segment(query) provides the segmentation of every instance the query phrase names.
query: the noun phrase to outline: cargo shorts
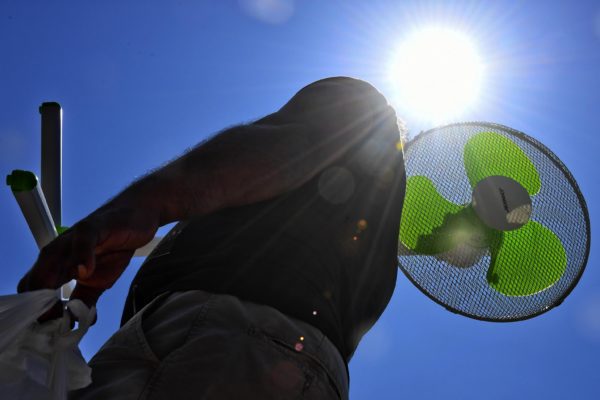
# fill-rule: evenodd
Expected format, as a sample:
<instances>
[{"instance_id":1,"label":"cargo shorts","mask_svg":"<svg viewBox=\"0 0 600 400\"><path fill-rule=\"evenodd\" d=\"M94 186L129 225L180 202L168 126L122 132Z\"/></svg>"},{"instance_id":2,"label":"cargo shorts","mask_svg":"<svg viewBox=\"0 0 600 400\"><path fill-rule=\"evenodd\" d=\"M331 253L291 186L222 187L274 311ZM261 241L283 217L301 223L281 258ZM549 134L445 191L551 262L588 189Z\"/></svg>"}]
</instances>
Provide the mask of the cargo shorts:
<instances>
[{"instance_id":1,"label":"cargo shorts","mask_svg":"<svg viewBox=\"0 0 600 400\"><path fill-rule=\"evenodd\" d=\"M348 400L348 378L346 365L338 350L321 331L309 324L290 317L269 306L243 301L233 296L193 290L162 294L137 313L110 338L89 362L92 372L92 382L88 387L69 393L70 400L113 399L209 399L213 400L268 399L278 400L293 399Z\"/></svg>"}]
</instances>

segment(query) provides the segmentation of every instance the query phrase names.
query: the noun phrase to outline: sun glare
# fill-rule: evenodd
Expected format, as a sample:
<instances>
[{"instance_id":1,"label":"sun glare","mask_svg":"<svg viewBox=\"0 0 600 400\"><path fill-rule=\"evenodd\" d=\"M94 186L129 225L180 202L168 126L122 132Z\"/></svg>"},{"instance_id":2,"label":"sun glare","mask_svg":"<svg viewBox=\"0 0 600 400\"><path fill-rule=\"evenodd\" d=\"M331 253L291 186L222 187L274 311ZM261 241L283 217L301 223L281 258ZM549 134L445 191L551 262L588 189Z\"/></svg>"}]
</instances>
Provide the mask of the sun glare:
<instances>
[{"instance_id":1,"label":"sun glare","mask_svg":"<svg viewBox=\"0 0 600 400\"><path fill-rule=\"evenodd\" d=\"M412 111L417 117L436 122L444 122L458 116L474 105L479 95L483 71L483 66L475 48L467 36L456 31L439 28L431 28L418 31L408 37L395 52L390 74L403 108Z\"/></svg>"}]
</instances>

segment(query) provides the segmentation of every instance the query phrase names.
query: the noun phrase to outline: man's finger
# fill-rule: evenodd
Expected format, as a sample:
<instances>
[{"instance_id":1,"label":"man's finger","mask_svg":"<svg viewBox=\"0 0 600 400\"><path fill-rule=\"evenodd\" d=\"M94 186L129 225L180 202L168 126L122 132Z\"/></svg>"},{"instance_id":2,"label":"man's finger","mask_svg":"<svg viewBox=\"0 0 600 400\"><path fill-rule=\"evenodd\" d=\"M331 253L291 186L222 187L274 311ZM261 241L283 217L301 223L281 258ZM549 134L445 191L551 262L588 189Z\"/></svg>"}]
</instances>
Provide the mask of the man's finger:
<instances>
[{"instance_id":1,"label":"man's finger","mask_svg":"<svg viewBox=\"0 0 600 400\"><path fill-rule=\"evenodd\" d=\"M95 266L95 248L98 241L98 234L96 229L86 222L87 223L82 223L75 227L71 244L71 255L69 259L69 266L72 270L71 272L76 279L86 279L94 274Z\"/></svg>"},{"instance_id":2,"label":"man's finger","mask_svg":"<svg viewBox=\"0 0 600 400\"><path fill-rule=\"evenodd\" d=\"M69 247L65 245L64 238L59 238L45 246L41 251L36 261L32 267L20 281L17 287L18 293L47 288L55 289L71 279L69 272L65 271L59 260L64 259L69 253Z\"/></svg>"},{"instance_id":3,"label":"man's finger","mask_svg":"<svg viewBox=\"0 0 600 400\"><path fill-rule=\"evenodd\" d=\"M87 286L81 283L77 283L75 288L71 296L70 295L70 300L77 299L81 300L86 306L90 307L95 306L99 298L105 290L101 289ZM93 326L97 320L97 312L92 323Z\"/></svg>"},{"instance_id":4,"label":"man's finger","mask_svg":"<svg viewBox=\"0 0 600 400\"><path fill-rule=\"evenodd\" d=\"M99 255L96 259L96 267L94 271L94 274L85 279L78 279L78 283L91 287L107 289L113 285L125 269L133 256L135 250L125 250L117 252Z\"/></svg>"},{"instance_id":5,"label":"man's finger","mask_svg":"<svg viewBox=\"0 0 600 400\"><path fill-rule=\"evenodd\" d=\"M78 282L75 287L70 299L78 299L85 303L89 307L94 306L97 302L99 298L105 290L100 288L91 287Z\"/></svg>"}]
</instances>

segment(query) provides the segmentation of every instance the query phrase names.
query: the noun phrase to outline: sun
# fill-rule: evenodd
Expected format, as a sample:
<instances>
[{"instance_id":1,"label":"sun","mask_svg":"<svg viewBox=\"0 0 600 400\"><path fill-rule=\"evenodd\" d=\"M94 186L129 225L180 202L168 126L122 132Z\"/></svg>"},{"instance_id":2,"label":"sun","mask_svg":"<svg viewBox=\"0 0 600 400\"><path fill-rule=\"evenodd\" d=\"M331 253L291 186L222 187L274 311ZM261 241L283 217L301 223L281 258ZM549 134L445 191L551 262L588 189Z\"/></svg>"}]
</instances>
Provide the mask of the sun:
<instances>
[{"instance_id":1,"label":"sun","mask_svg":"<svg viewBox=\"0 0 600 400\"><path fill-rule=\"evenodd\" d=\"M397 92L397 98L402 102L401 106L422 119L438 122L445 122L457 117L475 104L479 97L484 68L476 49L468 36L458 31L437 27L432 27L416 31L405 39L395 51L391 65L390 77Z\"/></svg>"}]
</instances>

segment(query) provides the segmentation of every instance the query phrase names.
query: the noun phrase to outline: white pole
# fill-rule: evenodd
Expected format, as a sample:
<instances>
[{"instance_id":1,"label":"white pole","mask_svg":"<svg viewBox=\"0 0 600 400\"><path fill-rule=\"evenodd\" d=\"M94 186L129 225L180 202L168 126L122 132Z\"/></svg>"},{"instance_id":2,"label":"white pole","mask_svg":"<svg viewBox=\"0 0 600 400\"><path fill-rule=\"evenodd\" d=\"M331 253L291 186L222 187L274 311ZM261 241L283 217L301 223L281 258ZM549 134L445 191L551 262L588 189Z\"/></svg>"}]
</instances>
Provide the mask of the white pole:
<instances>
[{"instance_id":1,"label":"white pole","mask_svg":"<svg viewBox=\"0 0 600 400\"><path fill-rule=\"evenodd\" d=\"M14 170L11 174L6 177L6 183L11 187L12 191L33 235L39 249L41 249L58 235L52 216L43 193L38 182L36 175L30 171Z\"/></svg>"},{"instance_id":2,"label":"white pole","mask_svg":"<svg viewBox=\"0 0 600 400\"><path fill-rule=\"evenodd\" d=\"M38 179L33 172L20 170L14 170L11 174L6 177L6 183L10 186L14 196L24 216L39 249L41 249L58 236L57 229L43 192L39 184ZM61 297L64 301L68 300L75 285L75 281L73 280L61 286Z\"/></svg>"}]
</instances>

